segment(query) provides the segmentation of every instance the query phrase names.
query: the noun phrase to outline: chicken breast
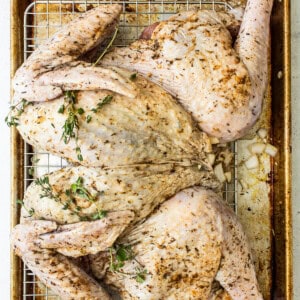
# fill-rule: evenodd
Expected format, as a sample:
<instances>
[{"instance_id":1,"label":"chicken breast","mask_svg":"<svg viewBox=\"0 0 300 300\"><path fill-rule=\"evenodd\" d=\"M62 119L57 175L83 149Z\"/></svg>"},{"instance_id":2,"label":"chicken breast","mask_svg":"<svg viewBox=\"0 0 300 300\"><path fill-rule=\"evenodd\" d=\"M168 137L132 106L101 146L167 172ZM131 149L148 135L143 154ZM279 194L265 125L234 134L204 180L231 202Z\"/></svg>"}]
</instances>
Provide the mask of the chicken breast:
<instances>
[{"instance_id":1,"label":"chicken breast","mask_svg":"<svg viewBox=\"0 0 300 300\"><path fill-rule=\"evenodd\" d=\"M88 91L81 91L74 94L74 98L70 97L61 97L53 101L39 102L27 106L19 117L18 129L25 141L42 151L46 151L64 158L71 162L94 167L107 167L112 168L117 166L149 163L158 164L171 163L189 165L200 165L205 168L209 168L205 152L211 148L209 138L199 130L189 114L167 93L161 88L140 76L136 77L134 84L138 95L133 99L108 90ZM119 69L115 69L121 76L128 79L132 73ZM76 104L69 103L76 97Z\"/></svg>"},{"instance_id":2,"label":"chicken breast","mask_svg":"<svg viewBox=\"0 0 300 300\"><path fill-rule=\"evenodd\" d=\"M150 40L139 40L127 47L115 49L106 55L101 62L102 66L111 65L124 67L130 70L137 71L163 87L173 95L177 97L184 107L191 112L201 128L210 135L218 137L221 141L231 141L244 136L257 120L261 112L262 103L267 82L267 63L269 43L269 23L273 0L248 0L247 5L237 40L233 47L228 25L224 16L214 11L192 11L182 12L160 23L155 27ZM151 35L147 31L147 36Z\"/></svg>"},{"instance_id":3,"label":"chicken breast","mask_svg":"<svg viewBox=\"0 0 300 300\"><path fill-rule=\"evenodd\" d=\"M166 164L162 165L139 165L135 167L123 167L105 170L98 168L85 167L81 166L77 167L67 167L44 176L36 180L27 189L24 198L24 204L27 209L23 208L21 221L27 220L30 215L29 212L32 208L34 212L34 219L45 219L57 222L58 224L75 223L79 222L85 219L92 219L97 212L104 211L118 211L129 210L134 212L134 222L141 220L151 213L155 207L184 188L198 184L211 188L219 188L220 184L215 178L212 172L200 170L196 167L184 166L177 166L173 164Z\"/></svg>"}]
</instances>

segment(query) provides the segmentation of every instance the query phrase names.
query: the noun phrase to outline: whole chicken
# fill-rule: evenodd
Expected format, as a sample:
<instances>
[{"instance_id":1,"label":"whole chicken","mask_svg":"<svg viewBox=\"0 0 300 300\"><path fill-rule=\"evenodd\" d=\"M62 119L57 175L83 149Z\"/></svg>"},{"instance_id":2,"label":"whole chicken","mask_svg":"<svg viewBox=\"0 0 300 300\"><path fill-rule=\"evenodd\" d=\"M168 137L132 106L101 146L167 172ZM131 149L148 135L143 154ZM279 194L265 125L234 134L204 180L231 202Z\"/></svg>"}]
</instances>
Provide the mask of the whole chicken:
<instances>
[{"instance_id":1,"label":"whole chicken","mask_svg":"<svg viewBox=\"0 0 300 300\"><path fill-rule=\"evenodd\" d=\"M109 65L121 66L148 76L150 80L159 84L178 99L186 109L190 111L202 130L212 136L218 137L222 141L231 141L244 136L257 120L261 112L263 98L267 83L267 79L269 39L269 23L273 0L248 0L237 39L233 46L230 31L230 18L225 18L223 13L202 10L182 12L155 26L151 26L142 37L151 39L137 41L127 47L116 48L101 60L101 66Z\"/></svg>"},{"instance_id":2,"label":"whole chicken","mask_svg":"<svg viewBox=\"0 0 300 300\"><path fill-rule=\"evenodd\" d=\"M262 299L258 286L245 235L235 215L215 193L201 188L190 188L179 193L164 203L147 219L125 229L135 218L134 213L126 203L127 198L119 200L120 210L110 211L100 220L81 222L68 225L59 225L50 217L48 211L52 210L55 221L57 205L47 199L36 202L29 197L38 198L37 194L29 193L25 199L24 205L27 209L35 203L34 209L40 218L43 207L45 220L31 220L24 208L23 212L23 223L15 227L12 234L12 243L16 252L42 281L63 299L110 299L109 295L101 285L67 256L76 256L90 254L89 259L93 275L118 292L125 299L215 299L220 292L215 286L219 283L231 297L226 296L226 292L223 299ZM71 217L64 222L75 220Z\"/></svg>"},{"instance_id":3,"label":"whole chicken","mask_svg":"<svg viewBox=\"0 0 300 300\"><path fill-rule=\"evenodd\" d=\"M13 112L18 120L18 129L25 141L39 149L65 158L69 161L87 166L111 168L115 167L148 163L159 164L172 163L189 166L195 165L211 171L211 167L207 161L205 152L211 151L210 141L206 134L201 132L189 113L185 111L177 101L160 87L137 74L118 68L101 68L76 59L101 42L115 25L122 7L118 5L101 5L70 22L36 50L15 74L14 83L16 108Z\"/></svg>"}]
</instances>

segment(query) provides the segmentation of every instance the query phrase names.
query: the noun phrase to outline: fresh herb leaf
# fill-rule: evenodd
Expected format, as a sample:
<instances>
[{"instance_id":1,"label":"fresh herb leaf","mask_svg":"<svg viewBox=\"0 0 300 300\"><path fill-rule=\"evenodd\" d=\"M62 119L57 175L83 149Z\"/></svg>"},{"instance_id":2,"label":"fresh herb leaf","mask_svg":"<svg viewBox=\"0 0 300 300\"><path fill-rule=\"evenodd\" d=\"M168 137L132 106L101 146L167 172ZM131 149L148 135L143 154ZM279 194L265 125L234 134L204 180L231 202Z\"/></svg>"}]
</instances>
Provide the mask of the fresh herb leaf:
<instances>
[{"instance_id":1,"label":"fresh herb leaf","mask_svg":"<svg viewBox=\"0 0 300 300\"><path fill-rule=\"evenodd\" d=\"M74 131L79 129L79 123L78 118L70 108L68 111L68 116L63 127L64 132L63 130L62 139L63 139L65 144L69 143L69 141L73 138L77 138L77 133Z\"/></svg>"},{"instance_id":2,"label":"fresh herb leaf","mask_svg":"<svg viewBox=\"0 0 300 300\"><path fill-rule=\"evenodd\" d=\"M137 77L137 75L138 74L134 73L130 75L130 80L134 81Z\"/></svg>"},{"instance_id":3,"label":"fresh herb leaf","mask_svg":"<svg viewBox=\"0 0 300 300\"><path fill-rule=\"evenodd\" d=\"M34 164L38 163L40 160L40 159L34 156L34 157L31 158L31 163Z\"/></svg>"},{"instance_id":4,"label":"fresh herb leaf","mask_svg":"<svg viewBox=\"0 0 300 300\"><path fill-rule=\"evenodd\" d=\"M92 202L94 202L96 201L95 197L91 195L89 191L83 186L83 179L82 177L78 177L78 178L75 183L74 182L71 186L71 189L72 193L79 196Z\"/></svg>"},{"instance_id":5,"label":"fresh herb leaf","mask_svg":"<svg viewBox=\"0 0 300 300\"><path fill-rule=\"evenodd\" d=\"M125 261L130 260L134 258L134 255L130 245L118 245L116 251L116 259L119 261Z\"/></svg>"},{"instance_id":6,"label":"fresh herb leaf","mask_svg":"<svg viewBox=\"0 0 300 300\"><path fill-rule=\"evenodd\" d=\"M28 174L31 176L34 176L34 167L30 167L28 170Z\"/></svg>"},{"instance_id":7,"label":"fresh herb leaf","mask_svg":"<svg viewBox=\"0 0 300 300\"><path fill-rule=\"evenodd\" d=\"M69 208L70 204L68 201L63 205L63 208L61 209L66 210Z\"/></svg>"},{"instance_id":8,"label":"fresh herb leaf","mask_svg":"<svg viewBox=\"0 0 300 300\"><path fill-rule=\"evenodd\" d=\"M131 276L131 277L135 278L138 283L143 283L145 280L148 273L146 269L136 260L135 256L131 247L131 245L116 245L114 246L109 248L110 258L110 271L122 274ZM136 273L126 273L121 270L124 266L126 261L131 261L129 260L133 260L139 264L141 266L136 268Z\"/></svg>"},{"instance_id":9,"label":"fresh herb leaf","mask_svg":"<svg viewBox=\"0 0 300 300\"><path fill-rule=\"evenodd\" d=\"M86 118L86 122L89 123L91 122L92 118L92 116L91 115L87 115Z\"/></svg>"},{"instance_id":10,"label":"fresh herb leaf","mask_svg":"<svg viewBox=\"0 0 300 300\"><path fill-rule=\"evenodd\" d=\"M99 211L93 215L92 214L92 219L95 220L97 220L105 218L107 215L107 211L101 210Z\"/></svg>"},{"instance_id":11,"label":"fresh herb leaf","mask_svg":"<svg viewBox=\"0 0 300 300\"><path fill-rule=\"evenodd\" d=\"M52 188L52 187L49 182L49 177L47 176L43 176L45 177L38 178L35 180L35 184L40 186L42 191L42 192L40 195L41 198L48 198L53 199L58 202L60 202L59 196L54 194Z\"/></svg>"},{"instance_id":12,"label":"fresh herb leaf","mask_svg":"<svg viewBox=\"0 0 300 300\"><path fill-rule=\"evenodd\" d=\"M18 199L17 198L16 203L21 205L22 207L24 204L23 200Z\"/></svg>"},{"instance_id":13,"label":"fresh herb leaf","mask_svg":"<svg viewBox=\"0 0 300 300\"><path fill-rule=\"evenodd\" d=\"M35 211L32 207L31 209L26 208L26 207L23 200L17 199L16 202L18 204L22 206L20 207L23 207L27 213L28 213L30 217L34 215Z\"/></svg>"},{"instance_id":14,"label":"fresh herb leaf","mask_svg":"<svg viewBox=\"0 0 300 300\"><path fill-rule=\"evenodd\" d=\"M118 31L118 27L116 27L114 34L112 38L107 46L101 54L93 65L94 66L98 64L98 63L103 57L112 45L114 41L116 38Z\"/></svg>"},{"instance_id":15,"label":"fresh herb leaf","mask_svg":"<svg viewBox=\"0 0 300 300\"><path fill-rule=\"evenodd\" d=\"M64 94L64 98L67 102L68 101L69 104L75 104L76 102L77 97L77 93L76 91L68 90L70 91L66 91Z\"/></svg>"},{"instance_id":16,"label":"fresh herb leaf","mask_svg":"<svg viewBox=\"0 0 300 300\"><path fill-rule=\"evenodd\" d=\"M75 150L77 155L77 157L79 161L83 161L83 158L80 147L77 146Z\"/></svg>"},{"instance_id":17,"label":"fresh herb leaf","mask_svg":"<svg viewBox=\"0 0 300 300\"><path fill-rule=\"evenodd\" d=\"M18 103L10 107L10 110L8 114L5 118L5 121L6 123L9 127L14 126L18 126L19 124L18 122L20 117L24 111L26 107L33 104L33 102L30 102L25 99L23 99Z\"/></svg>"},{"instance_id":18,"label":"fresh herb leaf","mask_svg":"<svg viewBox=\"0 0 300 300\"><path fill-rule=\"evenodd\" d=\"M35 212L35 211L32 207L28 212L30 216L33 216Z\"/></svg>"},{"instance_id":19,"label":"fresh herb leaf","mask_svg":"<svg viewBox=\"0 0 300 300\"><path fill-rule=\"evenodd\" d=\"M63 104L59 107L58 112L58 113L63 114L65 110L65 105Z\"/></svg>"},{"instance_id":20,"label":"fresh herb leaf","mask_svg":"<svg viewBox=\"0 0 300 300\"><path fill-rule=\"evenodd\" d=\"M138 268L137 273L135 278L138 283L142 283L146 280L146 276L148 273L146 269L141 270L139 269Z\"/></svg>"},{"instance_id":21,"label":"fresh herb leaf","mask_svg":"<svg viewBox=\"0 0 300 300\"><path fill-rule=\"evenodd\" d=\"M118 272L119 270L120 269L125 266L124 262L118 262L114 263L111 263L110 266L110 270L114 272Z\"/></svg>"},{"instance_id":22,"label":"fresh herb leaf","mask_svg":"<svg viewBox=\"0 0 300 300\"><path fill-rule=\"evenodd\" d=\"M92 112L96 113L105 105L109 103L110 103L113 98L113 96L111 95L109 95L105 97L97 104L96 108L92 108L91 111L94 111Z\"/></svg>"},{"instance_id":23,"label":"fresh herb leaf","mask_svg":"<svg viewBox=\"0 0 300 300\"><path fill-rule=\"evenodd\" d=\"M85 114L83 113L85 112L83 108L78 108L77 111L79 115Z\"/></svg>"},{"instance_id":24,"label":"fresh herb leaf","mask_svg":"<svg viewBox=\"0 0 300 300\"><path fill-rule=\"evenodd\" d=\"M60 110L59 108L59 113L60 111L63 113L67 110L67 117L63 126L63 132L61 137L63 140L65 144L69 143L71 139L75 139L76 145L75 152L76 150L77 158L79 161L83 161L83 157L81 153L81 150L77 143L78 141L79 120L77 114L81 116L84 112L85 111L81 108L76 109L75 105L77 100L77 92L75 91L66 91L64 95L66 96L64 98L67 103L67 106L62 105Z\"/></svg>"},{"instance_id":25,"label":"fresh herb leaf","mask_svg":"<svg viewBox=\"0 0 300 300\"><path fill-rule=\"evenodd\" d=\"M18 120L19 122L19 118L12 116L9 117L8 115L5 119L5 121L8 127L17 126L19 125Z\"/></svg>"}]
</instances>

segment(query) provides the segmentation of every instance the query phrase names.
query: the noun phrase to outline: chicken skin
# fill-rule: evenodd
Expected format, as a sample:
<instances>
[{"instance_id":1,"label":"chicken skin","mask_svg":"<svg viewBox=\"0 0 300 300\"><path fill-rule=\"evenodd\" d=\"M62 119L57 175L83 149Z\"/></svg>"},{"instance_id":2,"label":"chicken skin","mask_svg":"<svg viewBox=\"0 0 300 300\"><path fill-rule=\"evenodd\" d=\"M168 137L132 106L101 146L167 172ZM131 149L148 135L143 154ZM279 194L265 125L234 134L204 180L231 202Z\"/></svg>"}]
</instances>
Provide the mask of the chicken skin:
<instances>
[{"instance_id":1,"label":"chicken skin","mask_svg":"<svg viewBox=\"0 0 300 300\"><path fill-rule=\"evenodd\" d=\"M137 71L163 87L170 93L178 98L181 103L193 116L203 131L224 141L231 141L244 136L257 120L261 112L263 98L267 83L267 64L269 44L269 24L273 0L248 0L247 4L237 39L233 46L230 31L230 19L224 18L224 14L213 11L188 11L177 14L149 29L145 35L149 40L143 39L135 42L127 47L117 48L106 55L100 63L104 66L121 66L133 71Z\"/></svg>"},{"instance_id":2,"label":"chicken skin","mask_svg":"<svg viewBox=\"0 0 300 300\"><path fill-rule=\"evenodd\" d=\"M18 119L18 129L25 141L39 149L64 158L70 162L95 167L115 167L149 163L158 164L173 163L181 165L197 165L207 169L211 169L207 161L205 152L211 149L210 142L206 134L200 131L189 113L185 111L177 101L160 87L139 75L119 68L100 68L76 59L96 45L107 35L106 30L114 26L120 13L119 5L107 6L103 5L74 20L59 31L36 50L17 72L14 79L15 103L26 100L26 106L14 112ZM85 40L89 41L88 45L82 46ZM49 88L52 92L48 93Z\"/></svg>"},{"instance_id":3,"label":"chicken skin","mask_svg":"<svg viewBox=\"0 0 300 300\"><path fill-rule=\"evenodd\" d=\"M129 211L108 212L102 220L76 223L72 225L58 225L55 221L35 220L27 220L13 229L12 242L15 250L38 276L46 284L64 299L77 299L83 294L85 299L111 299L102 286L64 255L72 256L72 252L65 251L72 246L79 253L85 244L99 244L99 253L95 254L91 248L83 254L89 254L92 271L98 279L117 291L125 299L215 299L217 292L213 287L217 281L232 299L250 299L257 300L262 299L258 286L246 238L236 217L219 196L213 192L199 187L184 190L162 204L150 217L135 225L124 229L125 221L132 221L133 213ZM109 248L108 244L103 244L101 231L105 228L111 230L113 225L124 230L117 239L114 245L126 245L132 256L125 260L121 268L113 269L112 247ZM89 237L87 241L83 236L82 228ZM67 270L68 276L62 276ZM27 200L24 205L30 205ZM86 227L83 223L90 223Z\"/></svg>"}]
</instances>

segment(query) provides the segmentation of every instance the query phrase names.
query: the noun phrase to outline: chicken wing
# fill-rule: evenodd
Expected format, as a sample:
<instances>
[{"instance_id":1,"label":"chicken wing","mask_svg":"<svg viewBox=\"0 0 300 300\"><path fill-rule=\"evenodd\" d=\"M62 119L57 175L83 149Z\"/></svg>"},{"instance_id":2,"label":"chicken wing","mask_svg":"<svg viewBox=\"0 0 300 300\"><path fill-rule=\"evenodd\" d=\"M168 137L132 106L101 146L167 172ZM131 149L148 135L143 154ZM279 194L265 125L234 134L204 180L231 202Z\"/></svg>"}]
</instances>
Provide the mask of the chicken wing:
<instances>
[{"instance_id":1,"label":"chicken wing","mask_svg":"<svg viewBox=\"0 0 300 300\"><path fill-rule=\"evenodd\" d=\"M177 97L184 107L191 112L201 128L210 135L218 137L221 141L231 141L244 136L257 120L261 112L262 103L267 81L267 64L269 44L269 23L273 0L248 0L246 9L236 43L232 46L232 38L223 16L214 11L194 11L182 12L160 23L155 27L150 40L140 40L135 42L128 47L117 48L102 59L101 64L120 66L139 72L163 87L173 95Z\"/></svg>"}]
</instances>

